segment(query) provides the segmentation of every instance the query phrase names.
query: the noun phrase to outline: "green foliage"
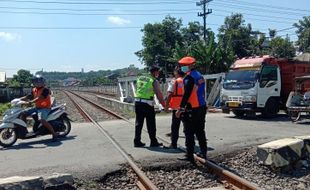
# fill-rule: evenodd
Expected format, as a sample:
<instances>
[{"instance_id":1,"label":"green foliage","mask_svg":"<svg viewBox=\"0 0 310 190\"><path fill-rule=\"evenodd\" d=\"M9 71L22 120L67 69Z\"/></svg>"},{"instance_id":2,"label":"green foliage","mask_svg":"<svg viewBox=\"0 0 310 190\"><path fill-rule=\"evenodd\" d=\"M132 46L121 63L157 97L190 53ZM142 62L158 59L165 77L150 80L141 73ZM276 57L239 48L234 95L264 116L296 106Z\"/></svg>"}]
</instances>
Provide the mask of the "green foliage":
<instances>
[{"instance_id":1,"label":"green foliage","mask_svg":"<svg viewBox=\"0 0 310 190\"><path fill-rule=\"evenodd\" d=\"M307 16L303 17L303 20L299 20L299 22L294 24L293 27L294 25L297 29L296 34L297 32L298 38L298 39L296 43L298 46L300 51L304 53L306 52L310 52L310 16Z\"/></svg>"},{"instance_id":2,"label":"green foliage","mask_svg":"<svg viewBox=\"0 0 310 190\"><path fill-rule=\"evenodd\" d=\"M111 70L104 70L85 72L86 73L78 72L38 72L35 74L41 74L46 79L49 86L53 87L57 86L62 85L62 80L70 78L74 78L81 81L80 85L87 86L95 86L114 83L112 82L115 82L107 77L113 74L114 75L120 77L128 76L130 74L139 74L144 71L138 68L137 68L133 65L129 65L129 67L121 69Z\"/></svg>"},{"instance_id":3,"label":"green foliage","mask_svg":"<svg viewBox=\"0 0 310 190\"><path fill-rule=\"evenodd\" d=\"M252 31L252 29L251 24L249 24L245 25L245 21L243 18L242 14L233 14L230 16L226 17L224 23L219 29L218 39L222 49L230 48L234 53L235 56L241 58L247 56L249 56L253 54L253 41L255 41L255 36L252 36L253 33L258 34Z\"/></svg>"},{"instance_id":4,"label":"green foliage","mask_svg":"<svg viewBox=\"0 0 310 190\"><path fill-rule=\"evenodd\" d=\"M296 52L292 42L290 41L288 37L284 39L285 38L278 37L274 37L270 42L270 54L274 56L274 57L281 58L291 58L295 56L295 52Z\"/></svg>"},{"instance_id":5,"label":"green foliage","mask_svg":"<svg viewBox=\"0 0 310 190\"><path fill-rule=\"evenodd\" d=\"M5 111L11 107L10 104L11 103L0 103L0 115L2 115Z\"/></svg>"},{"instance_id":6,"label":"green foliage","mask_svg":"<svg viewBox=\"0 0 310 190\"><path fill-rule=\"evenodd\" d=\"M181 44L182 37L180 29L182 25L182 21L172 17L168 16L161 23L149 24L151 23L146 24L142 30L144 34L142 41L143 49L135 53L138 57L142 64L146 66L150 66L156 64L163 68L165 72L169 72L175 64L175 60L172 59L175 52L176 47Z\"/></svg>"},{"instance_id":7,"label":"green foliage","mask_svg":"<svg viewBox=\"0 0 310 190\"><path fill-rule=\"evenodd\" d=\"M13 79L9 82L9 87L30 87L31 85L31 80L33 76L30 72L31 71L20 69L17 73L17 75L13 75Z\"/></svg>"}]
</instances>

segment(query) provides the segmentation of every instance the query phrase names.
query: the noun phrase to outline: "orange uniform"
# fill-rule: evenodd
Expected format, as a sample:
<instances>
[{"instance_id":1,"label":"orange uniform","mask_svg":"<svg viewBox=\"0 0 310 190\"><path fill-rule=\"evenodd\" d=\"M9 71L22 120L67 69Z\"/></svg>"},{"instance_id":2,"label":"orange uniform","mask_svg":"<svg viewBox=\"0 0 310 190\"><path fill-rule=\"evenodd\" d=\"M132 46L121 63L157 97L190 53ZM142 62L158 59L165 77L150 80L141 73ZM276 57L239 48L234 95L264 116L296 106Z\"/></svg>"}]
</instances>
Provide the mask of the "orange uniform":
<instances>
[{"instance_id":1,"label":"orange uniform","mask_svg":"<svg viewBox=\"0 0 310 190\"><path fill-rule=\"evenodd\" d=\"M183 79L184 78L180 77L176 79L174 85L174 89L172 93L173 93L171 99L169 103L169 107L175 110L178 109L179 109L182 98L184 93L184 88Z\"/></svg>"},{"instance_id":2,"label":"orange uniform","mask_svg":"<svg viewBox=\"0 0 310 190\"><path fill-rule=\"evenodd\" d=\"M40 109L47 108L51 108L51 99L50 95L48 95L43 99L38 99L35 103L36 108ZM45 88L43 87L41 88L34 88L32 89L32 93L34 98L40 97L42 95L43 91Z\"/></svg>"}]
</instances>

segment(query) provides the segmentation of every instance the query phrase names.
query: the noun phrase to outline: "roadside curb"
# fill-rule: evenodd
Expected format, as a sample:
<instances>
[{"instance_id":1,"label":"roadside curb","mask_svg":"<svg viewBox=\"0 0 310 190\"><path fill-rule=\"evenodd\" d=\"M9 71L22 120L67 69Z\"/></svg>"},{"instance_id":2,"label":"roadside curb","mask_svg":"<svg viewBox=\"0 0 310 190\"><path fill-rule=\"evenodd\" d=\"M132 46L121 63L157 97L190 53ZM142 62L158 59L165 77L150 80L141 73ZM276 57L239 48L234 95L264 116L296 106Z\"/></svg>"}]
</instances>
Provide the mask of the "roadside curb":
<instances>
[{"instance_id":1,"label":"roadside curb","mask_svg":"<svg viewBox=\"0 0 310 190\"><path fill-rule=\"evenodd\" d=\"M271 167L275 168L279 168L290 165L295 164L301 161L303 161L310 160L310 136L296 136L294 137L281 139L269 142L258 146L257 149L257 156L259 161L265 165L271 166Z\"/></svg>"},{"instance_id":2,"label":"roadside curb","mask_svg":"<svg viewBox=\"0 0 310 190\"><path fill-rule=\"evenodd\" d=\"M71 186L74 184L74 180L72 175L71 174L67 174L53 173L52 175L46 176L16 176L5 178L0 178L0 190L42 190L60 188L63 186Z\"/></svg>"}]
</instances>

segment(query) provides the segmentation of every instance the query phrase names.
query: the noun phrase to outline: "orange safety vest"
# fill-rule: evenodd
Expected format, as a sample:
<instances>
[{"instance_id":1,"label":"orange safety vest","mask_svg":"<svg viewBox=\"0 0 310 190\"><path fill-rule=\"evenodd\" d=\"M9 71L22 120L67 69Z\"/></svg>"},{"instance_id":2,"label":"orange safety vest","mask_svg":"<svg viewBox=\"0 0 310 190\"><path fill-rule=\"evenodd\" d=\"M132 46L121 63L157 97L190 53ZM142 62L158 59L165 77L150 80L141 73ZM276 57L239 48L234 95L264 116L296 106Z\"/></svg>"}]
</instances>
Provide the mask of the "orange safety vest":
<instances>
[{"instance_id":1,"label":"orange safety vest","mask_svg":"<svg viewBox=\"0 0 310 190\"><path fill-rule=\"evenodd\" d=\"M193 108L195 108L207 105L206 104L205 95L205 82L203 77L198 71L194 70L190 72L189 75L193 77L195 82L193 89L189 98L188 103L192 105L190 106Z\"/></svg>"},{"instance_id":2,"label":"orange safety vest","mask_svg":"<svg viewBox=\"0 0 310 190\"><path fill-rule=\"evenodd\" d=\"M175 88L170 101L169 103L169 107L173 109L178 109L180 106L182 98L184 93L184 88L183 79L184 78L180 77L176 79L174 86Z\"/></svg>"},{"instance_id":3,"label":"orange safety vest","mask_svg":"<svg viewBox=\"0 0 310 190\"><path fill-rule=\"evenodd\" d=\"M46 98L42 99L38 99L35 103L36 108L51 108L51 100L50 93ZM43 87L41 88L33 88L32 91L34 98L40 97L42 93L45 88Z\"/></svg>"}]
</instances>

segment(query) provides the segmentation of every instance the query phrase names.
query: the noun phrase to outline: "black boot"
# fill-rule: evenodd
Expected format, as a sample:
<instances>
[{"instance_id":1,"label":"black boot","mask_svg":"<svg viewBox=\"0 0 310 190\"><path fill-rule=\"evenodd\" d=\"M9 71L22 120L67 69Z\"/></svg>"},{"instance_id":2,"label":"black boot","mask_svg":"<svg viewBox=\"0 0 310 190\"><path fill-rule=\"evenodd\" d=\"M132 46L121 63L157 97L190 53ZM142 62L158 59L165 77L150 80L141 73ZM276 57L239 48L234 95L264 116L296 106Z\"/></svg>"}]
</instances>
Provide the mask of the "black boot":
<instances>
[{"instance_id":1,"label":"black boot","mask_svg":"<svg viewBox=\"0 0 310 190\"><path fill-rule=\"evenodd\" d=\"M157 142L152 142L150 143L150 147L158 147L163 146L163 143L160 143L156 141Z\"/></svg>"},{"instance_id":2,"label":"black boot","mask_svg":"<svg viewBox=\"0 0 310 190\"><path fill-rule=\"evenodd\" d=\"M134 142L134 147L144 147L145 145L145 143L143 143L140 141L138 142Z\"/></svg>"}]
</instances>

